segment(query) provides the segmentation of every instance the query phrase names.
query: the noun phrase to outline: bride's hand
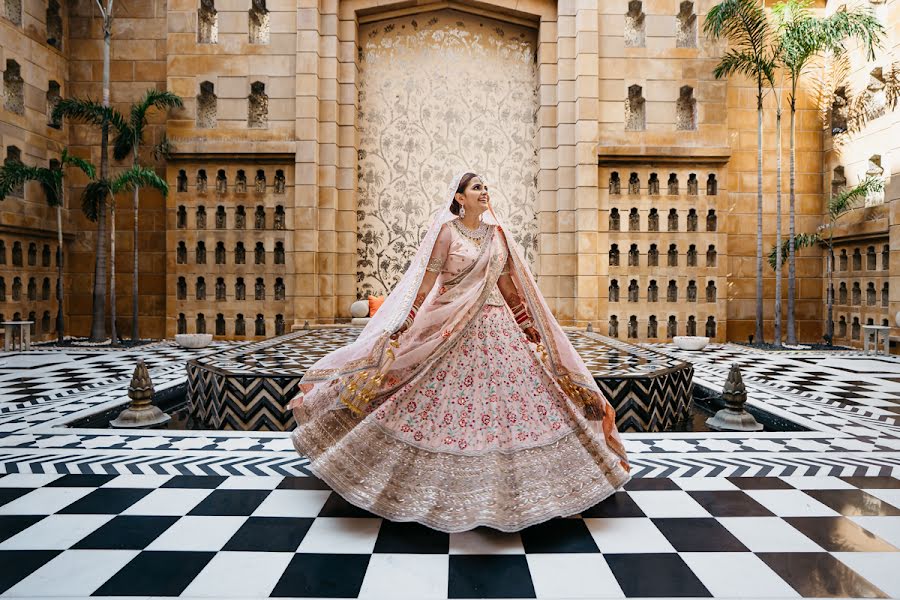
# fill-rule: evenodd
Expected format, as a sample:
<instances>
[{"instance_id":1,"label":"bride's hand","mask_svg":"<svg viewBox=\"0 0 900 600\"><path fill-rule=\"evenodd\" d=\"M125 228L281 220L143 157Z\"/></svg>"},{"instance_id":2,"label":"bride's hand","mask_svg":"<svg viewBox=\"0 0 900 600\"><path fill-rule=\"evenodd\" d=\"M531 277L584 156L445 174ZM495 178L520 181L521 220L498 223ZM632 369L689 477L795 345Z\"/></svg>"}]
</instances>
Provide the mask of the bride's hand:
<instances>
[{"instance_id":1,"label":"bride's hand","mask_svg":"<svg viewBox=\"0 0 900 600\"><path fill-rule=\"evenodd\" d=\"M529 327L524 330L524 333L529 342L536 344L541 344L541 339L540 335L534 327Z\"/></svg>"},{"instance_id":2,"label":"bride's hand","mask_svg":"<svg viewBox=\"0 0 900 600\"><path fill-rule=\"evenodd\" d=\"M400 327L400 329L390 336L391 341L392 340L397 340L400 335L404 333L407 329L406 325L405 324Z\"/></svg>"}]
</instances>

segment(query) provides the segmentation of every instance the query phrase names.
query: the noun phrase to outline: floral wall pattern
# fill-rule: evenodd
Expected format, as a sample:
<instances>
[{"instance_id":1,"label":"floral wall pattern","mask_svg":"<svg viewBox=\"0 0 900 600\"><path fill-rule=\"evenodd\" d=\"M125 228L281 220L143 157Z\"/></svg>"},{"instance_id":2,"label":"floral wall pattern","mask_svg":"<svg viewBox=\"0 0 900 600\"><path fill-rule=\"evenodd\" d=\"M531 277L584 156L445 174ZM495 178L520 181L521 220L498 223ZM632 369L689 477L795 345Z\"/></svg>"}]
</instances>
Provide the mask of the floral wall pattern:
<instances>
[{"instance_id":1,"label":"floral wall pattern","mask_svg":"<svg viewBox=\"0 0 900 600\"><path fill-rule=\"evenodd\" d=\"M453 174L465 168L483 175L491 189L492 208L506 223L532 269L537 252L536 183L538 169L536 144L538 97L536 54L536 30L448 10L360 25L358 208L357 295L361 298L390 291L405 271L429 224L429 216L444 202L443 191Z\"/></svg>"}]
</instances>

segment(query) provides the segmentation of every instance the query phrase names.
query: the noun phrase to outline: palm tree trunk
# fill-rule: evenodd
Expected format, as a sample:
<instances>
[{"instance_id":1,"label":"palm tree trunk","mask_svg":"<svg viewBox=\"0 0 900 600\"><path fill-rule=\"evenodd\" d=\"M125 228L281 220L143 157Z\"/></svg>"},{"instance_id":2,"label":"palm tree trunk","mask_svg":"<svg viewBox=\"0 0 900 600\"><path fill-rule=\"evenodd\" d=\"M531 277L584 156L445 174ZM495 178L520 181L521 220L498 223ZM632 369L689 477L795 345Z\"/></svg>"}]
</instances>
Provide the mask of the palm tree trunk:
<instances>
[{"instance_id":1,"label":"palm tree trunk","mask_svg":"<svg viewBox=\"0 0 900 600\"><path fill-rule=\"evenodd\" d=\"M763 139L763 121L762 82L759 80L757 104L758 113L757 136L757 232L756 291L755 342L759 344L764 344L763 321L763 221L763 149L762 145Z\"/></svg>"},{"instance_id":2,"label":"palm tree trunk","mask_svg":"<svg viewBox=\"0 0 900 600\"><path fill-rule=\"evenodd\" d=\"M118 342L118 338L116 324L116 268L115 261L116 257L115 248L115 235L116 231L115 214L116 207L115 204L115 195L111 195L110 200L110 221L111 225L110 242L110 306L111 326L110 330L111 340L111 345L116 346Z\"/></svg>"},{"instance_id":3,"label":"palm tree trunk","mask_svg":"<svg viewBox=\"0 0 900 600\"><path fill-rule=\"evenodd\" d=\"M58 248L57 255L57 282L56 291L58 308L56 321L57 337L58 344L63 344L64 340L64 332L65 328L64 315L63 280L63 233L61 209L61 201L56 207Z\"/></svg>"},{"instance_id":4,"label":"palm tree trunk","mask_svg":"<svg viewBox=\"0 0 900 600\"><path fill-rule=\"evenodd\" d=\"M782 309L781 305L782 287L782 229L781 218L782 184L782 163L781 148L782 144L781 121L781 109L780 104L776 110L776 231L776 261L775 284L774 315L774 345L780 348L782 344ZM776 94L776 102L780 102L780 98Z\"/></svg>"},{"instance_id":5,"label":"palm tree trunk","mask_svg":"<svg viewBox=\"0 0 900 600\"><path fill-rule=\"evenodd\" d=\"M828 278L828 288L826 294L827 309L826 324L826 338L828 345L833 345L834 341L833 305L834 301L833 294L833 283L834 261L833 244L829 242L826 259Z\"/></svg>"},{"instance_id":6,"label":"palm tree trunk","mask_svg":"<svg viewBox=\"0 0 900 600\"><path fill-rule=\"evenodd\" d=\"M132 330L131 335L132 341L135 345L139 338L138 315L138 292L139 288L138 277L138 237L139 229L138 225L139 197L139 189L136 185L133 192L133 210L134 214L133 233L133 270L132 293ZM137 164L136 158L133 164Z\"/></svg>"},{"instance_id":7,"label":"palm tree trunk","mask_svg":"<svg viewBox=\"0 0 900 600\"><path fill-rule=\"evenodd\" d=\"M105 325L106 311L106 282L107 278L106 229L106 208L104 200L97 208L98 222L95 256L95 266L93 288L93 304L91 334L90 339L94 341L102 341L106 339L106 329ZM110 103L110 57L111 35L111 21L108 15L104 15L103 75L102 84L102 105L107 108ZM101 129L101 154L100 175L102 179L108 180L109 170L108 146L109 138L109 123L105 119Z\"/></svg>"},{"instance_id":8,"label":"palm tree trunk","mask_svg":"<svg viewBox=\"0 0 900 600\"><path fill-rule=\"evenodd\" d=\"M795 202L796 184L795 180L796 134L796 105L795 101L796 91L796 84L794 84L790 104L790 139L789 176L790 180L789 187L789 239L787 309L787 343L793 345L797 344L795 313L796 273L795 252Z\"/></svg>"}]
</instances>

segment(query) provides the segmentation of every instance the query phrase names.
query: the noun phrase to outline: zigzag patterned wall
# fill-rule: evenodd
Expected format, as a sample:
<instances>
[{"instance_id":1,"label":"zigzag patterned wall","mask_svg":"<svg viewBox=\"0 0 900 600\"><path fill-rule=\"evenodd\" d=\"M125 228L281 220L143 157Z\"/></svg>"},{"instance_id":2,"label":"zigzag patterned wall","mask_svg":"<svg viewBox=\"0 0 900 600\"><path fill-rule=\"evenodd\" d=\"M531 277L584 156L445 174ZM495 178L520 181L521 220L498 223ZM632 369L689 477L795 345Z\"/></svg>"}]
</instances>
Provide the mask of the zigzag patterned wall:
<instances>
[{"instance_id":1,"label":"zigzag patterned wall","mask_svg":"<svg viewBox=\"0 0 900 600\"><path fill-rule=\"evenodd\" d=\"M220 430L261 431L287 431L293 428L293 417L285 408L295 393L301 377L270 376L227 374L195 364L192 360L188 365L188 398L190 406L190 416L199 426Z\"/></svg>"},{"instance_id":2,"label":"zigzag patterned wall","mask_svg":"<svg viewBox=\"0 0 900 600\"><path fill-rule=\"evenodd\" d=\"M640 377L617 378L611 377L598 377L596 382L612 404L616 411L617 428L622 432L658 432L668 430L689 417L693 388L693 367L685 362L684 367L668 370L657 375L651 374Z\"/></svg>"}]
</instances>

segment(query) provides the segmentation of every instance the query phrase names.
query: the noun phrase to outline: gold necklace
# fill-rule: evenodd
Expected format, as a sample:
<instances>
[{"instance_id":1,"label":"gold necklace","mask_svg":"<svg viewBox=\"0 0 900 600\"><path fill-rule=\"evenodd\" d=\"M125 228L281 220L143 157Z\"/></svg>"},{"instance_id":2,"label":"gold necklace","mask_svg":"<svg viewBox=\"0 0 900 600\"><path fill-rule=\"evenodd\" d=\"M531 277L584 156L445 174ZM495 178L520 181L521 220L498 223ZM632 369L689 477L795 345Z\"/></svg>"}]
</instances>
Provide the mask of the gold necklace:
<instances>
[{"instance_id":1,"label":"gold necklace","mask_svg":"<svg viewBox=\"0 0 900 600\"><path fill-rule=\"evenodd\" d=\"M460 234L471 241L476 245L480 246L489 229L488 224L482 221L479 227L474 230L469 229L464 225L462 223L460 219L455 219L453 222L456 229Z\"/></svg>"}]
</instances>

